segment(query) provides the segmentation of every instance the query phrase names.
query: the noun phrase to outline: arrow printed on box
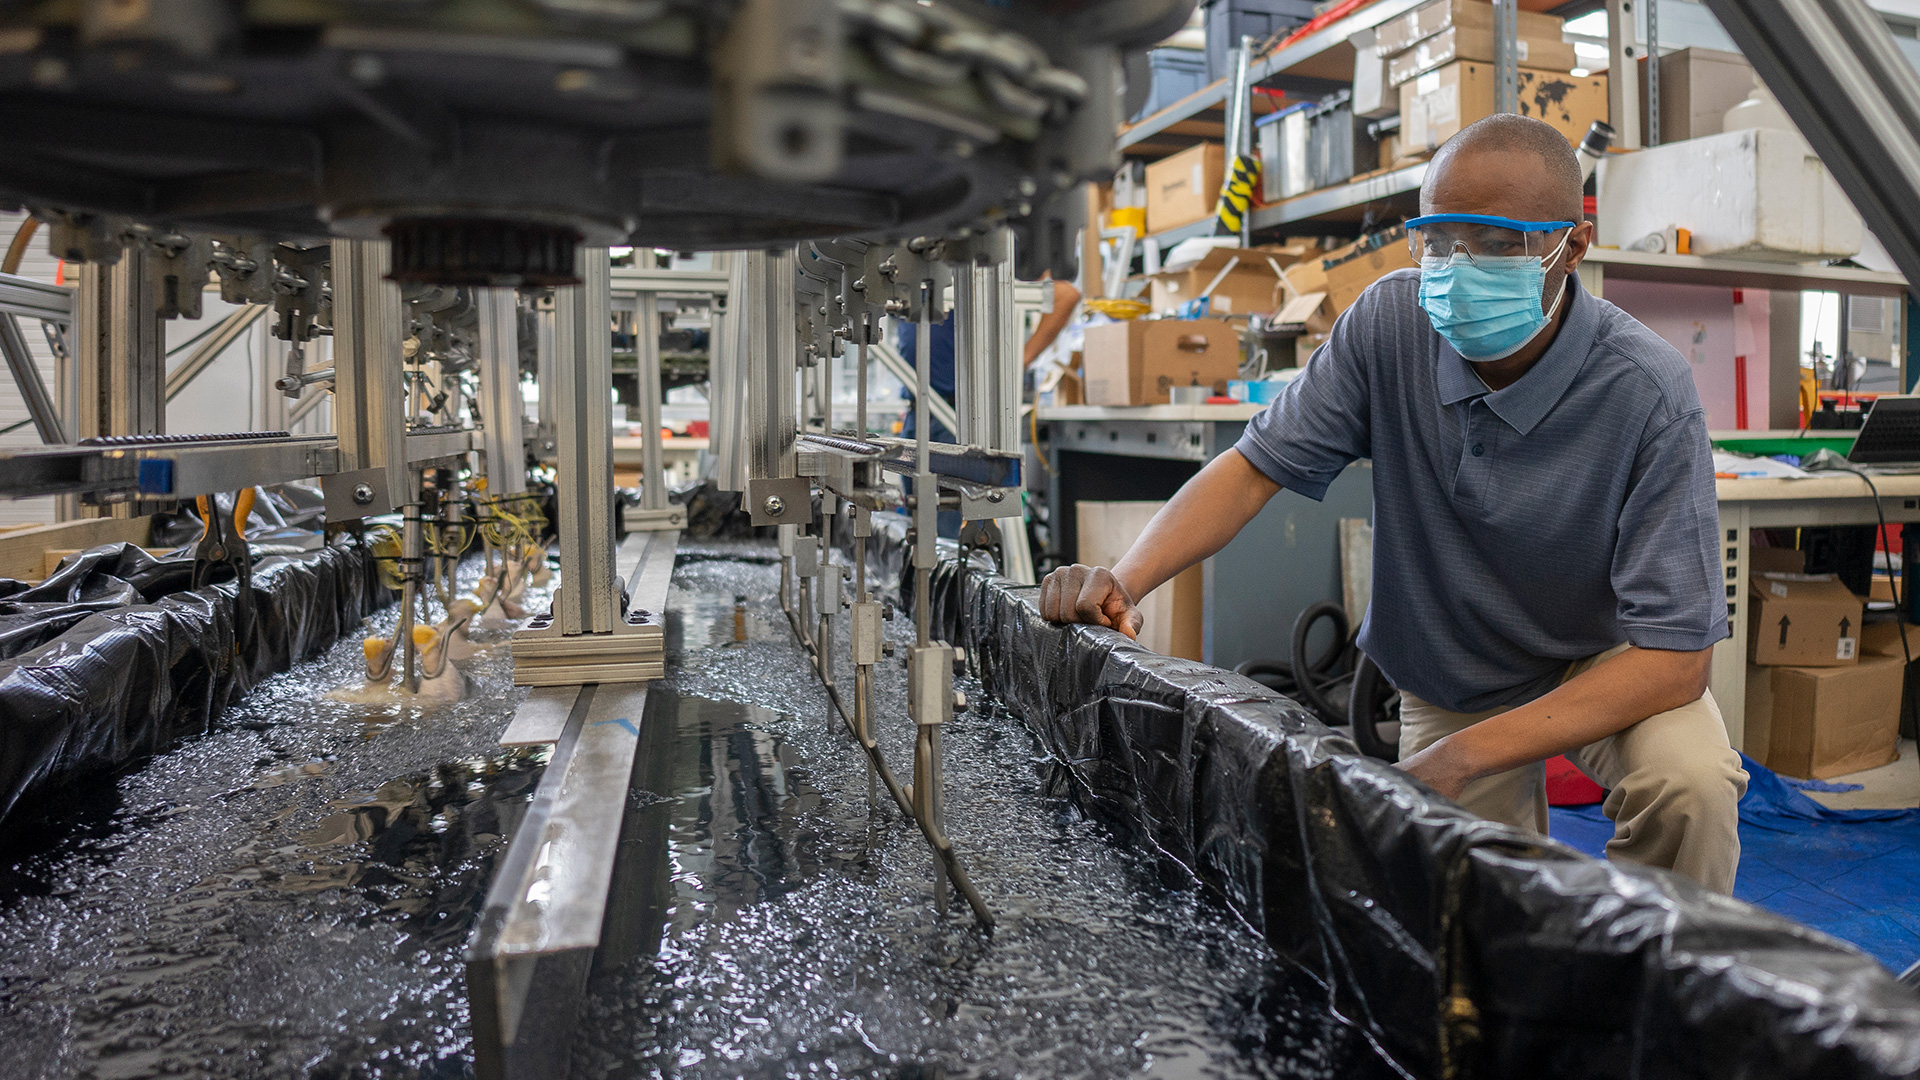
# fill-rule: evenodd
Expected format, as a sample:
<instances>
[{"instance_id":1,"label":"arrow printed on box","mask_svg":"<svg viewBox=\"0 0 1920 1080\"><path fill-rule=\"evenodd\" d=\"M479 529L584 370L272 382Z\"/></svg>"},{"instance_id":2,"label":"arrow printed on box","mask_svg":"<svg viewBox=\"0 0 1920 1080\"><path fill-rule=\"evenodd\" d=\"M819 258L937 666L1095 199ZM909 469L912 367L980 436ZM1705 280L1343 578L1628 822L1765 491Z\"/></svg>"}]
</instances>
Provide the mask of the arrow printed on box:
<instances>
[{"instance_id":1,"label":"arrow printed on box","mask_svg":"<svg viewBox=\"0 0 1920 1080\"><path fill-rule=\"evenodd\" d=\"M1848 637L1851 624L1849 618L1844 617L1840 620L1839 627L1839 635L1842 639Z\"/></svg>"},{"instance_id":2,"label":"arrow printed on box","mask_svg":"<svg viewBox=\"0 0 1920 1080\"><path fill-rule=\"evenodd\" d=\"M1780 621L1780 647L1784 648L1787 644L1788 630L1790 626L1790 620L1787 616L1783 615Z\"/></svg>"}]
</instances>

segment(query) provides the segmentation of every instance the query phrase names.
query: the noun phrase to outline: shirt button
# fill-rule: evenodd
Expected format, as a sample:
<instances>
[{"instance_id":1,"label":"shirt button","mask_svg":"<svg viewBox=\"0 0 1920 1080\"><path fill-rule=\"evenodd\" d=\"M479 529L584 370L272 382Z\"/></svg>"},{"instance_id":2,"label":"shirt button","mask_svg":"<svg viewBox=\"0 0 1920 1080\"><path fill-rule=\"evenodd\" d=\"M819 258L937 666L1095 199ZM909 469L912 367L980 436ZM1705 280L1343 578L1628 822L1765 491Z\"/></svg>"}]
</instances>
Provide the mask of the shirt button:
<instances>
[{"instance_id":1,"label":"shirt button","mask_svg":"<svg viewBox=\"0 0 1920 1080\"><path fill-rule=\"evenodd\" d=\"M1475 444L1471 449L1472 454L1477 457L1484 455L1484 448L1483 444Z\"/></svg>"}]
</instances>

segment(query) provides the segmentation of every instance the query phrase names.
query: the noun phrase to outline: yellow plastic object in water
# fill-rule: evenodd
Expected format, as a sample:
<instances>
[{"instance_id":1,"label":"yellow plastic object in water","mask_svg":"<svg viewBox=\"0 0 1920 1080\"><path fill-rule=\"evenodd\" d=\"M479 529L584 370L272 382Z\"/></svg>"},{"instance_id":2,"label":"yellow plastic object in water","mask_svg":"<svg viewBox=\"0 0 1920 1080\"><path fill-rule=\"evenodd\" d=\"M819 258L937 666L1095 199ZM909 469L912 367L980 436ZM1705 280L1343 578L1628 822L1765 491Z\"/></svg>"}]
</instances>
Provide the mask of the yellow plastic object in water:
<instances>
[{"instance_id":1,"label":"yellow plastic object in water","mask_svg":"<svg viewBox=\"0 0 1920 1080\"><path fill-rule=\"evenodd\" d=\"M439 632L435 627L428 625L415 625L412 629L412 635L414 643L417 648L429 648L439 639Z\"/></svg>"},{"instance_id":2,"label":"yellow plastic object in water","mask_svg":"<svg viewBox=\"0 0 1920 1080\"><path fill-rule=\"evenodd\" d=\"M371 663L376 660L389 646L392 639L370 636L363 641L363 650L366 660Z\"/></svg>"}]
</instances>

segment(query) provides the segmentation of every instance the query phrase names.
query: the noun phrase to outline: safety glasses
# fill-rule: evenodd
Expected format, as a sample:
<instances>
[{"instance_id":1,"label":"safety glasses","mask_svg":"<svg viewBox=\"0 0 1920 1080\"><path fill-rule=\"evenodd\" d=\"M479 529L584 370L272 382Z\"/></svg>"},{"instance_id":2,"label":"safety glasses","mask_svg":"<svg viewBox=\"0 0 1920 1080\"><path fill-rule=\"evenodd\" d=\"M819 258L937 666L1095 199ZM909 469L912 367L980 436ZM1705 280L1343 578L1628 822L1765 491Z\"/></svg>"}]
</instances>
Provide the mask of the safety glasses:
<instances>
[{"instance_id":1,"label":"safety glasses","mask_svg":"<svg viewBox=\"0 0 1920 1080\"><path fill-rule=\"evenodd\" d=\"M1544 259L1565 242L1565 235L1554 235L1575 226L1573 221L1523 221L1499 216L1472 214L1435 214L1413 218L1406 225L1410 253L1416 260L1427 257L1447 258L1459 252L1478 266L1480 260L1536 257Z\"/></svg>"}]
</instances>

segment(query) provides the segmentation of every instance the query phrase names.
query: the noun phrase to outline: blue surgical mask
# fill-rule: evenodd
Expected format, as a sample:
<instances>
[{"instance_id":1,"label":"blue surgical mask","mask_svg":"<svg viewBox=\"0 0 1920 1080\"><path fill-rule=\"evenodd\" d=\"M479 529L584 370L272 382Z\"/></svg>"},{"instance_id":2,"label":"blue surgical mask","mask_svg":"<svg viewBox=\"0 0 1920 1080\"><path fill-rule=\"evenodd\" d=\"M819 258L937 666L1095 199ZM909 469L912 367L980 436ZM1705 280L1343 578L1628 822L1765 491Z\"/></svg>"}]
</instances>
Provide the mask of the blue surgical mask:
<instances>
[{"instance_id":1,"label":"blue surgical mask","mask_svg":"<svg viewBox=\"0 0 1920 1080\"><path fill-rule=\"evenodd\" d=\"M1497 361L1512 355L1533 339L1551 318L1565 294L1564 287L1549 312L1542 309L1548 262L1556 261L1565 245L1565 239L1550 257L1516 256L1469 258L1465 252L1422 258L1419 300L1435 329L1467 360L1478 363Z\"/></svg>"}]
</instances>

